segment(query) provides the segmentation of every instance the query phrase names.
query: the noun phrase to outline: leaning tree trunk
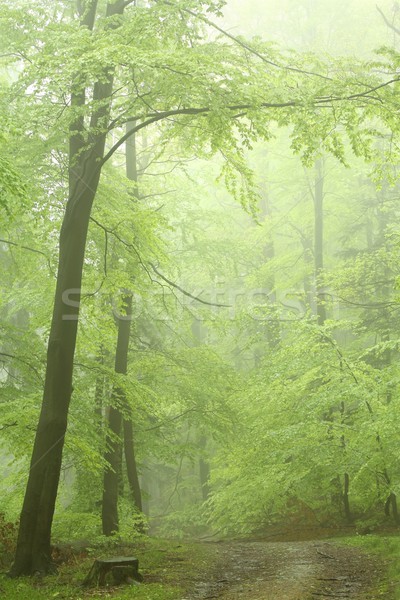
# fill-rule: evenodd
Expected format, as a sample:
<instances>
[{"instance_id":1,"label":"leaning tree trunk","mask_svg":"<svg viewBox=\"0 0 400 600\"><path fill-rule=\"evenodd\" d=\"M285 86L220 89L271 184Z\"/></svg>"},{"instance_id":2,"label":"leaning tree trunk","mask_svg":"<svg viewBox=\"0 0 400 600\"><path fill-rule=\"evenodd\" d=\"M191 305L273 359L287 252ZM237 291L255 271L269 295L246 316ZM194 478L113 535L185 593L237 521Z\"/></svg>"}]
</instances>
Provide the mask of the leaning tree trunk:
<instances>
[{"instance_id":1,"label":"leaning tree trunk","mask_svg":"<svg viewBox=\"0 0 400 600\"><path fill-rule=\"evenodd\" d=\"M96 133L92 138L90 146L85 148L83 138L84 124L82 115L71 127L69 158L69 196L60 234L59 247L59 262L52 320L48 344L45 382L42 406L35 438L28 479L21 515L15 560L10 572L11 577L38 572L46 573L52 570L50 542L52 524L58 488L69 407L72 391L73 364L77 332L82 275L87 234L92 204L98 187L101 169L101 160L104 155L106 133ZM113 75L109 73L104 82L95 84L94 100L104 101L92 115L91 126L94 130L99 124L108 120L113 82ZM81 25L92 29L98 2L90 1L82 12ZM72 89L72 105L83 109L85 102L85 91ZM107 5L107 16L123 13L123 0Z\"/></svg>"}]
</instances>

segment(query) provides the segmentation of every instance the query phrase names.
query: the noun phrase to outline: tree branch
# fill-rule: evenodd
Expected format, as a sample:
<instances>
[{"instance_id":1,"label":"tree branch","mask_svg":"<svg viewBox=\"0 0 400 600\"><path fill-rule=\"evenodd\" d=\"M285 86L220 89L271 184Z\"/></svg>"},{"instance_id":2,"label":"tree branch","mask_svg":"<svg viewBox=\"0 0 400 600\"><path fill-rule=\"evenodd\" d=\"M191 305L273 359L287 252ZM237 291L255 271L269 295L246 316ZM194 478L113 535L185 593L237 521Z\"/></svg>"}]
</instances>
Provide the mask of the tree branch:
<instances>
[{"instance_id":1,"label":"tree branch","mask_svg":"<svg viewBox=\"0 0 400 600\"><path fill-rule=\"evenodd\" d=\"M222 307L227 308L232 306L230 305L213 303L205 301L198 297L191 294L167 278L157 270L157 269L151 262L150 265L156 274L167 283L173 287L177 289L185 295L203 304L210 306Z\"/></svg>"},{"instance_id":2,"label":"tree branch","mask_svg":"<svg viewBox=\"0 0 400 600\"><path fill-rule=\"evenodd\" d=\"M1 239L0 238L0 243L4 243L10 245L35 253L41 254L43 256L48 260L48 256L43 252L39 250L29 247L25 246L9 240Z\"/></svg>"},{"instance_id":3,"label":"tree branch","mask_svg":"<svg viewBox=\"0 0 400 600\"><path fill-rule=\"evenodd\" d=\"M25 360L15 355L3 352L0 352L0 357L5 357L14 360L18 361L31 369L40 380L42 380L42 378L40 374L36 368L31 364Z\"/></svg>"},{"instance_id":4,"label":"tree branch","mask_svg":"<svg viewBox=\"0 0 400 600\"><path fill-rule=\"evenodd\" d=\"M266 57L237 37L231 34L203 15L181 6L177 6L172 2L168 0L155 0L156 3L170 6L188 14L203 22L234 42L241 47L260 59L265 63L273 67L303 74L315 76L326 80L333 81L330 77L315 72L303 70L295 67L291 67L287 65L280 65L266 58Z\"/></svg>"},{"instance_id":5,"label":"tree branch","mask_svg":"<svg viewBox=\"0 0 400 600\"><path fill-rule=\"evenodd\" d=\"M53 276L54 272L51 266L50 260L48 256L43 251L19 244L10 240L2 239L0 239L0 243L2 243L22 249L30 252L39 254L45 257L50 271Z\"/></svg>"},{"instance_id":6,"label":"tree branch","mask_svg":"<svg viewBox=\"0 0 400 600\"><path fill-rule=\"evenodd\" d=\"M398 35L400 35L400 30L391 23L389 21L381 9L377 4L376 7L376 8L382 17L386 25L391 29Z\"/></svg>"},{"instance_id":7,"label":"tree branch","mask_svg":"<svg viewBox=\"0 0 400 600\"><path fill-rule=\"evenodd\" d=\"M142 121L119 139L104 156L99 163L99 170L124 143L133 135L142 129L148 126L173 116L181 116L190 115L194 116L205 115L211 111L210 107L201 107L197 108L180 108L143 115L134 116L123 122ZM361 92L356 93L346 96L328 96L315 99L314 106L322 106L343 101L349 101L364 98L368 98L370 94L383 88L389 85L400 81L400 76L395 78ZM293 100L278 103L270 102L259 103L258 108L262 109L271 108L294 108L302 105L301 101ZM248 110L256 107L249 104L239 104L237 105L230 105L225 108L230 111L245 111L233 117L246 116ZM124 124L120 122L118 125Z\"/></svg>"},{"instance_id":8,"label":"tree branch","mask_svg":"<svg viewBox=\"0 0 400 600\"><path fill-rule=\"evenodd\" d=\"M1 426L0 427L0 431L2 431L7 428L16 426L19 424L15 421L12 423L7 423Z\"/></svg>"}]
</instances>

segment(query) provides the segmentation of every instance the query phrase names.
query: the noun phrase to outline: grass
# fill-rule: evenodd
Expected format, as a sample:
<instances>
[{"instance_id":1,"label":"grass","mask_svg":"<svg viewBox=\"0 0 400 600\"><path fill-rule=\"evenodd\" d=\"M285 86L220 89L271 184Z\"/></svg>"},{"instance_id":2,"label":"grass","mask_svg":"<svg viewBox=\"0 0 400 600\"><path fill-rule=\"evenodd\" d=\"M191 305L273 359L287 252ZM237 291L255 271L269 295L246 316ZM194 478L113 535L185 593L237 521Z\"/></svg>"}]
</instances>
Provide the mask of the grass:
<instances>
[{"instance_id":1,"label":"grass","mask_svg":"<svg viewBox=\"0 0 400 600\"><path fill-rule=\"evenodd\" d=\"M179 600L193 587L193 582L199 577L206 576L213 562L213 549L200 544L146 538L138 542L134 549L122 546L106 552L99 550L91 552L89 556L81 554L71 555L66 563L60 566L58 575L42 578L21 578L12 580L2 574L0 581L0 598L7 600L83 600L108 598L114 600L134 599L139 600ZM83 589L80 584L89 570L94 558L121 554L128 555L134 554L139 560L139 569L144 577L143 584L116 587L108 586L104 588Z\"/></svg>"},{"instance_id":2,"label":"grass","mask_svg":"<svg viewBox=\"0 0 400 600\"><path fill-rule=\"evenodd\" d=\"M392 534L394 535L376 535L354 536L342 539L339 543L343 543L349 545L360 548L369 553L377 555L381 558L386 568L386 577L377 585L376 592L377 598L382 597L387 599L400 600L400 535Z\"/></svg>"}]
</instances>

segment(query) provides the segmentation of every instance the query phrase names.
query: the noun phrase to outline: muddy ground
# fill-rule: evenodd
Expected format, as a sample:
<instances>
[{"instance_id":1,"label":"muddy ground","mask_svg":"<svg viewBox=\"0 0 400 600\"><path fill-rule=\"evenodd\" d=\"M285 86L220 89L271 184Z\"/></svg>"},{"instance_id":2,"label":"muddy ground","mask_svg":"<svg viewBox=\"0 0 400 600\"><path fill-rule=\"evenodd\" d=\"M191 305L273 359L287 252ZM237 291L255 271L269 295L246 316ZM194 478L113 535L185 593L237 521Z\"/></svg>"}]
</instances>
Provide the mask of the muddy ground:
<instances>
[{"instance_id":1,"label":"muddy ground","mask_svg":"<svg viewBox=\"0 0 400 600\"><path fill-rule=\"evenodd\" d=\"M193 592L184 600L204 600L216 598L227 600L317 600L332 599L371 600L384 597L388 600L392 597L386 592L383 596L377 591L385 570L380 560L370 556L355 548L351 548L323 541L275 542L255 541L223 543L218 546L215 567L208 577L196 583Z\"/></svg>"}]
</instances>

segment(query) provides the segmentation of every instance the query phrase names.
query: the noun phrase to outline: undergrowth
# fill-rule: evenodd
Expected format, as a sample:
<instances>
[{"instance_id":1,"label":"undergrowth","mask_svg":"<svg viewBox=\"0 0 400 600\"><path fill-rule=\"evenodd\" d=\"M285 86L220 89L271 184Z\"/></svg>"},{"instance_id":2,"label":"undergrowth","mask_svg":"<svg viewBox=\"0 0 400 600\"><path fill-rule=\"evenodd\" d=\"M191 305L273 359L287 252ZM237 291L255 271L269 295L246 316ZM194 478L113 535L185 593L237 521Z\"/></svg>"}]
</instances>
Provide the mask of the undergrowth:
<instances>
[{"instance_id":1,"label":"undergrowth","mask_svg":"<svg viewBox=\"0 0 400 600\"><path fill-rule=\"evenodd\" d=\"M379 555L383 562L386 568L386 575L377 585L376 592L377 598L382 597L395 600L400 600L400 535L362 535L354 536L342 540L344 544L358 547L369 553Z\"/></svg>"},{"instance_id":2,"label":"undergrowth","mask_svg":"<svg viewBox=\"0 0 400 600\"><path fill-rule=\"evenodd\" d=\"M113 547L109 545L99 545L85 550L75 549L73 544L65 544L61 553L64 561L59 565L58 574L42 578L36 577L9 579L4 572L0 580L0 598L6 600L82 600L106 598L113 600L133 599L138 600L174 600L184 597L199 574L209 571L213 558L212 551L200 544L188 544L175 541L143 537L133 543L125 543L121 542ZM139 559L139 569L144 578L143 584L113 586L102 588L84 589L80 585L91 566L95 558L117 555L134 556Z\"/></svg>"}]
</instances>

